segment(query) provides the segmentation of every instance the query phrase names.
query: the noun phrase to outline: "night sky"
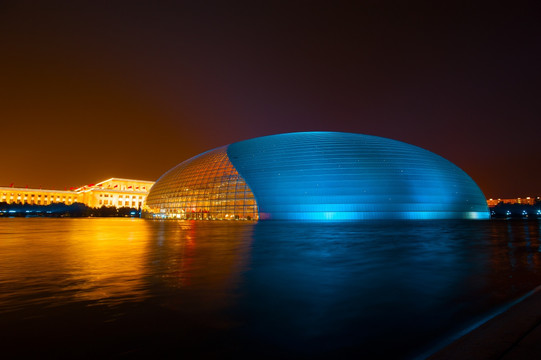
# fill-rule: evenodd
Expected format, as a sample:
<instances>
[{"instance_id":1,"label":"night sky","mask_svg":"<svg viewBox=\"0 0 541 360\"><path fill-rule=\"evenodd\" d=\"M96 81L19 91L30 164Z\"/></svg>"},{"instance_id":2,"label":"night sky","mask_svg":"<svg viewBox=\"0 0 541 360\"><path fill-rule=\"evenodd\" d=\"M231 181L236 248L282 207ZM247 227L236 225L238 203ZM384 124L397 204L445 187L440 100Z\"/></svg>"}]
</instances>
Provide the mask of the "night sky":
<instances>
[{"instance_id":1,"label":"night sky","mask_svg":"<svg viewBox=\"0 0 541 360\"><path fill-rule=\"evenodd\" d=\"M449 159L475 179L487 197L541 196L541 27L537 10L513 1L504 7L466 2L434 2L428 6L405 1L400 5L378 1L339 2L335 1L170 2L146 1L0 1L0 135L1 155L0 186L37 187L61 189L97 182L112 177L154 180L178 163L204 151L244 139L285 132L322 130L351 132L386 137L417 145Z\"/></svg>"}]
</instances>

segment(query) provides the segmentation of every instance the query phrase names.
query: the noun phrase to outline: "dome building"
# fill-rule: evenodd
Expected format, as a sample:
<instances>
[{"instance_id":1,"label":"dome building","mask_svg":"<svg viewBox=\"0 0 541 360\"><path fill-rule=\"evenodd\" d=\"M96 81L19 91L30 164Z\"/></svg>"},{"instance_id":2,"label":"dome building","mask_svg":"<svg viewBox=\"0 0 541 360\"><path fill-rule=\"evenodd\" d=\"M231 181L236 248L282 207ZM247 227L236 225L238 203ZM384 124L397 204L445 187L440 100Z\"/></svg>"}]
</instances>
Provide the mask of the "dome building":
<instances>
[{"instance_id":1,"label":"dome building","mask_svg":"<svg viewBox=\"0 0 541 360\"><path fill-rule=\"evenodd\" d=\"M481 190L467 174L447 160L429 151L401 142L380 137L348 133L326 132L303 132L267 136L238 142L211 150L183 162L168 171L151 188L144 207L144 216L150 218L263 220L330 221L378 219L489 219L487 203Z\"/></svg>"}]
</instances>

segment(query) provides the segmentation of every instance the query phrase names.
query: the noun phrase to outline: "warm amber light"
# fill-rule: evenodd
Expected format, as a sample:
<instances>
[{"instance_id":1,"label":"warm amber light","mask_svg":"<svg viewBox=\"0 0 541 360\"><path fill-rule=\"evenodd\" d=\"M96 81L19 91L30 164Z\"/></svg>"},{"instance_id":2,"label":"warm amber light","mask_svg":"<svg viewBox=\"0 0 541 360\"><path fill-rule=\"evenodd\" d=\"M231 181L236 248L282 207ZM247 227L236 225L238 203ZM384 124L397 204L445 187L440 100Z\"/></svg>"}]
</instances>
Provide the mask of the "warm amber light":
<instances>
[{"instance_id":1,"label":"warm amber light","mask_svg":"<svg viewBox=\"0 0 541 360\"><path fill-rule=\"evenodd\" d=\"M153 195L148 198L143 210L153 217L164 218L204 220L258 220L258 214L257 205L252 191L228 159L225 147L204 154L183 163L163 177L158 188L153 190ZM174 194L169 193L171 188L178 189Z\"/></svg>"},{"instance_id":2,"label":"warm amber light","mask_svg":"<svg viewBox=\"0 0 541 360\"><path fill-rule=\"evenodd\" d=\"M70 204L78 202L91 207L111 206L112 207L126 207L141 208L148 193L154 182L150 181L126 179L112 178L96 184L86 185L73 190L58 190L36 189L5 187L0 187L0 202L27 204L46 205L52 203L59 203Z\"/></svg>"}]
</instances>

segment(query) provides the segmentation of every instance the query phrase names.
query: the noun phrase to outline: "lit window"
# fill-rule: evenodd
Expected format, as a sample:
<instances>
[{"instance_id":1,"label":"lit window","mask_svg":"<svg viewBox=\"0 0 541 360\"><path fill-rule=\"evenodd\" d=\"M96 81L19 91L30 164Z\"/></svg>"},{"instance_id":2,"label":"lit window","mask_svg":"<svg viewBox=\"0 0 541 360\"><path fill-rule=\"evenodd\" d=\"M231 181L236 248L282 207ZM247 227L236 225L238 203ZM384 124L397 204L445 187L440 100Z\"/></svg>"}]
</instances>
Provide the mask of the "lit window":
<instances>
[{"instance_id":1,"label":"lit window","mask_svg":"<svg viewBox=\"0 0 541 360\"><path fill-rule=\"evenodd\" d=\"M154 196L150 199L145 196L140 196L141 200L146 198L149 211L158 213L164 209L169 214L175 213L175 217L183 219L258 219L258 213L253 194L228 159L225 147L207 153L181 164L171 173L171 177L163 179L156 190L171 195L171 201L163 201L160 197ZM177 191L169 193L170 189L178 189ZM138 202L141 207L142 202Z\"/></svg>"}]
</instances>

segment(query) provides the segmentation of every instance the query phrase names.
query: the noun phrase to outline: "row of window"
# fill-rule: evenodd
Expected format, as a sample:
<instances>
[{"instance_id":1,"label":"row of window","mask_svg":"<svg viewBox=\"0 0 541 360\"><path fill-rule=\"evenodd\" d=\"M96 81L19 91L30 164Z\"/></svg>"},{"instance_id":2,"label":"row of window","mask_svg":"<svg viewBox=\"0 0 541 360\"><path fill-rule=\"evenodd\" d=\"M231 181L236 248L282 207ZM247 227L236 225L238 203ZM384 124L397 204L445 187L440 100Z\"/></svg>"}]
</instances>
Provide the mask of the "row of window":
<instances>
[{"instance_id":1,"label":"row of window","mask_svg":"<svg viewBox=\"0 0 541 360\"><path fill-rule=\"evenodd\" d=\"M142 203L141 201L119 201L115 204L116 203L112 200L100 200L99 203L99 205L106 205L104 206L112 205L130 207L141 207Z\"/></svg>"},{"instance_id":2,"label":"row of window","mask_svg":"<svg viewBox=\"0 0 541 360\"><path fill-rule=\"evenodd\" d=\"M25 194L27 193L21 194L22 193L17 193L16 196L19 198L23 196L26 197L38 197L38 198L42 197L42 196L41 194ZM45 194L43 197L46 198L49 196L49 197L53 198L56 196L53 194L49 195ZM9 195L7 193L3 193L1 197L5 198ZM10 198L11 197L15 197L15 193L9 193ZM60 198L60 195L56 195L57 198ZM62 196L63 199L67 198L64 196ZM72 197L67 197L69 198L71 198Z\"/></svg>"},{"instance_id":3,"label":"row of window","mask_svg":"<svg viewBox=\"0 0 541 360\"><path fill-rule=\"evenodd\" d=\"M183 220L255 220L258 218L257 215L253 218L252 215L240 214L224 214L202 213L199 212L195 213L188 213L172 214L168 214L162 217Z\"/></svg>"},{"instance_id":4,"label":"row of window","mask_svg":"<svg viewBox=\"0 0 541 360\"><path fill-rule=\"evenodd\" d=\"M48 201L66 202L67 201L77 201L77 199L75 198L56 197L56 199L52 196L48 197L44 195L43 200ZM23 200L25 201L30 200L32 201L37 200L41 200L41 196L40 195L36 197L32 196L33 197L27 197L25 194L24 198L21 196L17 196L16 200ZM14 196L10 196L9 198L5 196L2 196L1 200L5 202L5 201L9 200L13 201L15 198Z\"/></svg>"},{"instance_id":5,"label":"row of window","mask_svg":"<svg viewBox=\"0 0 541 360\"><path fill-rule=\"evenodd\" d=\"M130 191L140 191L140 190L144 191L148 190L146 186L140 187L142 186L128 186L122 185L119 189L118 185L113 185L115 186L109 185L105 187L103 186L92 186L93 188L117 190Z\"/></svg>"},{"instance_id":6,"label":"row of window","mask_svg":"<svg viewBox=\"0 0 541 360\"><path fill-rule=\"evenodd\" d=\"M24 198L24 199L19 198L15 200L13 198L7 199L4 196L1 201L2 202L22 204L41 205L46 205L54 203L65 203L70 204L77 201L77 199L73 199L69 198L66 202L65 200L61 201L57 198L56 202L54 198L49 199L45 198L46 199L28 199ZM100 200L99 203L101 205L111 205L131 207L142 207L142 201L118 201L116 205L113 200Z\"/></svg>"},{"instance_id":7,"label":"row of window","mask_svg":"<svg viewBox=\"0 0 541 360\"><path fill-rule=\"evenodd\" d=\"M12 200L14 199L10 199L10 201L6 201L6 199L2 199L2 202L21 204L40 205L46 205L56 203L67 203L64 201L58 201L60 200L55 201L54 199L50 199L50 200L46 199L40 200L42 199L18 199L15 201ZM69 198L68 204L70 204L74 202L77 202L77 199L73 200Z\"/></svg>"},{"instance_id":8,"label":"row of window","mask_svg":"<svg viewBox=\"0 0 541 360\"><path fill-rule=\"evenodd\" d=\"M100 198L105 197L114 197L114 195L104 194L100 194L99 196ZM141 196L131 195L131 198L134 199L142 199L143 197ZM122 195L118 195L119 198L123 198L125 197ZM130 195L127 195L125 196L128 200L130 197Z\"/></svg>"}]
</instances>

